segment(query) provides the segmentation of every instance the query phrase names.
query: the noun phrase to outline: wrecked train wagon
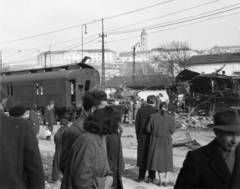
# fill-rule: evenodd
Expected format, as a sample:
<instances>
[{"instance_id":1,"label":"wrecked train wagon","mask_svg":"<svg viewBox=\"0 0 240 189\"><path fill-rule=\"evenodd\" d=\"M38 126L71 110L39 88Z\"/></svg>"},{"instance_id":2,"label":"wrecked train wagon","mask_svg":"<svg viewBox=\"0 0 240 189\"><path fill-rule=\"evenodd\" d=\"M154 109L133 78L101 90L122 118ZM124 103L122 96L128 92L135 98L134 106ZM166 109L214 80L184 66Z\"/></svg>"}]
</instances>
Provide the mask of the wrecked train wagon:
<instances>
[{"instance_id":1,"label":"wrecked train wagon","mask_svg":"<svg viewBox=\"0 0 240 189\"><path fill-rule=\"evenodd\" d=\"M168 90L171 97L177 96L180 94L184 94L184 100L186 105L192 114L194 112L198 114L208 115L225 109L229 109L232 106L240 106L240 77L236 77L223 75L214 74L202 74L188 70L184 70L176 76L176 84L170 87Z\"/></svg>"}]
</instances>

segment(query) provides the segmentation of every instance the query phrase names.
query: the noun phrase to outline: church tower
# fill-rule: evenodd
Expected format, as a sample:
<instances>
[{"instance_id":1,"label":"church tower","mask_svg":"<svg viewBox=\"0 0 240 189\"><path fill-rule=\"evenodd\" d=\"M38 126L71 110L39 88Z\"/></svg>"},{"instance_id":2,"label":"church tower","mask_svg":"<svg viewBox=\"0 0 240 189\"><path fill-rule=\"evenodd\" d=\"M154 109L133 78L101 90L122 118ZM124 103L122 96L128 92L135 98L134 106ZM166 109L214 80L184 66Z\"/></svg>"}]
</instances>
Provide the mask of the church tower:
<instances>
[{"instance_id":1,"label":"church tower","mask_svg":"<svg viewBox=\"0 0 240 189\"><path fill-rule=\"evenodd\" d=\"M145 30L144 28L141 34L141 48L140 46L141 51L147 51L147 32L146 34Z\"/></svg>"}]
</instances>

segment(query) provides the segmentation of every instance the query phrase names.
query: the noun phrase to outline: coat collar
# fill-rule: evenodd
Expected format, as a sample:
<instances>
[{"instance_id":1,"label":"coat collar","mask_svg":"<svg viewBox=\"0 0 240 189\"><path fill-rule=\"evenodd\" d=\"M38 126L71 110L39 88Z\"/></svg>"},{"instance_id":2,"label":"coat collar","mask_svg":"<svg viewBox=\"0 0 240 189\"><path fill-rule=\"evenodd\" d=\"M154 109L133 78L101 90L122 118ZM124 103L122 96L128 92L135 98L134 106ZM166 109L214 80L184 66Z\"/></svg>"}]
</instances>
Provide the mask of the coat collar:
<instances>
[{"instance_id":1,"label":"coat collar","mask_svg":"<svg viewBox=\"0 0 240 189\"><path fill-rule=\"evenodd\" d=\"M225 181L228 185L233 182L238 182L239 184L240 166L240 146L237 147L235 152L236 154L234 170L232 176L226 164L219 151L218 150L219 144L218 144L216 139L215 139L207 145L206 152L212 159L210 166L216 173L219 177Z\"/></svg>"},{"instance_id":2,"label":"coat collar","mask_svg":"<svg viewBox=\"0 0 240 189\"><path fill-rule=\"evenodd\" d=\"M145 108L154 109L155 109L155 107L151 105L147 104L145 107Z\"/></svg>"},{"instance_id":3,"label":"coat collar","mask_svg":"<svg viewBox=\"0 0 240 189\"><path fill-rule=\"evenodd\" d=\"M232 177L231 184L229 189L235 189L240 186L240 181L239 177L240 173L240 145L238 145L236 149L235 159L235 163L233 172Z\"/></svg>"}]
</instances>

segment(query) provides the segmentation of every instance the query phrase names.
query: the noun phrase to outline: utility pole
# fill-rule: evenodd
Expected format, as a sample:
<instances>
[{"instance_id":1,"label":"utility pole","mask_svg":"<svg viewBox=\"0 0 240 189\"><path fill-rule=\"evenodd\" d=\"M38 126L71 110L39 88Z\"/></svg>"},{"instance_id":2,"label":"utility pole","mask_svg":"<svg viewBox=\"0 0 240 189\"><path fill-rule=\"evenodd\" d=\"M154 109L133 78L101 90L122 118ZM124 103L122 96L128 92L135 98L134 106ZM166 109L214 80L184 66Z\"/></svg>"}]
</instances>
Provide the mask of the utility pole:
<instances>
[{"instance_id":1,"label":"utility pole","mask_svg":"<svg viewBox=\"0 0 240 189\"><path fill-rule=\"evenodd\" d=\"M84 34L87 34L87 25L85 24L83 24L81 30L82 28L81 32L82 31L81 35L82 34L81 38L82 36L82 59L83 61L83 28L85 25L85 33Z\"/></svg>"},{"instance_id":2,"label":"utility pole","mask_svg":"<svg viewBox=\"0 0 240 189\"><path fill-rule=\"evenodd\" d=\"M105 57L104 42L104 37L107 37L107 35L104 35L104 29L103 18L102 21L102 34L99 34L100 37L102 37L102 86L101 86L104 91L105 88Z\"/></svg>"},{"instance_id":3,"label":"utility pole","mask_svg":"<svg viewBox=\"0 0 240 189\"><path fill-rule=\"evenodd\" d=\"M135 62L136 50L136 46L139 45L139 41L137 44L132 47L133 51L133 83L135 83L135 73L136 75L135 70Z\"/></svg>"},{"instance_id":4,"label":"utility pole","mask_svg":"<svg viewBox=\"0 0 240 189\"><path fill-rule=\"evenodd\" d=\"M3 69L2 62L2 52L0 50L0 72L1 74Z\"/></svg>"},{"instance_id":5,"label":"utility pole","mask_svg":"<svg viewBox=\"0 0 240 189\"><path fill-rule=\"evenodd\" d=\"M49 60L50 63L50 68L51 66L51 44L50 44L49 57L50 62Z\"/></svg>"}]
</instances>

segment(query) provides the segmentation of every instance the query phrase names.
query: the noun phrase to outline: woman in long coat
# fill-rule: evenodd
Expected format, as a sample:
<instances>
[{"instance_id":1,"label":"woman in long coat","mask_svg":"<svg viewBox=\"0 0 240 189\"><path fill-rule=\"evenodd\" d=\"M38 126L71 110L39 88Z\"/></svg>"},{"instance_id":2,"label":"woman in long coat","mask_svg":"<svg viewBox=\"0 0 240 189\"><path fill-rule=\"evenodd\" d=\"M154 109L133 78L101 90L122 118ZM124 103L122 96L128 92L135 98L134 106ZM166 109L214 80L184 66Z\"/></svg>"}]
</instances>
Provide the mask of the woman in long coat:
<instances>
[{"instance_id":1,"label":"woman in long coat","mask_svg":"<svg viewBox=\"0 0 240 189\"><path fill-rule=\"evenodd\" d=\"M160 171L161 172L165 172L165 180L163 183L164 186L166 186L168 182L168 172L174 171L173 170L173 161L172 144L172 140L171 136L174 132L175 128L174 122L174 118L166 113L167 107L166 103L161 103L160 106L160 111L156 113L151 115L150 121L146 128L147 132L151 133L149 149L148 157L147 162L147 169L152 170L158 171L159 175L159 185L161 185Z\"/></svg>"},{"instance_id":2,"label":"woman in long coat","mask_svg":"<svg viewBox=\"0 0 240 189\"><path fill-rule=\"evenodd\" d=\"M116 133L118 128L119 122L122 120L118 113L113 107L105 107L94 111L93 115L87 118L84 123L84 129L87 131L81 135L75 142L72 146L68 159L64 174L63 180L61 185L61 189L77 189L81 188L94 189L110 189L113 182L114 173L110 170L107 158L105 138L108 134Z\"/></svg>"}]
</instances>

